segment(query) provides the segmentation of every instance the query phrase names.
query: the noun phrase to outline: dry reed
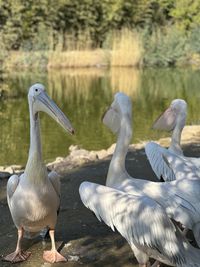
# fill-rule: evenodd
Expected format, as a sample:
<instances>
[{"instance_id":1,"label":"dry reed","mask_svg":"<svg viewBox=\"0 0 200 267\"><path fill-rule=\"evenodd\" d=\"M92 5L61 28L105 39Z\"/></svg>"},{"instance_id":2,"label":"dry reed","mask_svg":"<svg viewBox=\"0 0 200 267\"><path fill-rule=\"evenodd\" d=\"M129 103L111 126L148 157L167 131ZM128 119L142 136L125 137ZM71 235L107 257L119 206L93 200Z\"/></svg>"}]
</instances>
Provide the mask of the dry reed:
<instances>
[{"instance_id":1,"label":"dry reed","mask_svg":"<svg viewBox=\"0 0 200 267\"><path fill-rule=\"evenodd\" d=\"M88 51L84 50L80 51L77 50L73 51L59 52L55 51L51 52L49 57L48 64L47 68L73 68L80 67L78 68L85 67L95 67L108 66L109 62L109 54L107 51L100 49L95 49L97 50L92 50Z\"/></svg>"},{"instance_id":2,"label":"dry reed","mask_svg":"<svg viewBox=\"0 0 200 267\"><path fill-rule=\"evenodd\" d=\"M113 66L138 66L141 62L143 50L141 41L138 33L135 30L134 32L128 29L123 29L123 30L115 32L113 36L111 54L110 65Z\"/></svg>"},{"instance_id":3,"label":"dry reed","mask_svg":"<svg viewBox=\"0 0 200 267\"><path fill-rule=\"evenodd\" d=\"M55 49L56 50L34 51L10 51L5 67L8 69L41 68L78 68L87 67L118 66L136 66L140 64L142 56L142 45L138 33L127 29L126 29L113 33L112 37L110 49L96 48L98 49L92 49L89 34L80 33L77 40L71 35L61 36Z\"/></svg>"}]
</instances>

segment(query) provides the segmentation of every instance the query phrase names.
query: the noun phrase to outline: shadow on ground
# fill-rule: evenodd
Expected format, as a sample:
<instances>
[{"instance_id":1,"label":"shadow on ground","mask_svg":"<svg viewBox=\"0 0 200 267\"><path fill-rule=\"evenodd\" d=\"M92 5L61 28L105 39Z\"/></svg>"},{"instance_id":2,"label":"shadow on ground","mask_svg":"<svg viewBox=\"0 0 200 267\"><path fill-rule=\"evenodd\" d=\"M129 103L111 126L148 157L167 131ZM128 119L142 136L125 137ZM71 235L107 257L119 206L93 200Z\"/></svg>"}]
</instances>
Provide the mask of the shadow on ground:
<instances>
[{"instance_id":1,"label":"shadow on ground","mask_svg":"<svg viewBox=\"0 0 200 267\"><path fill-rule=\"evenodd\" d=\"M57 245L63 254L71 260L66 263L54 264L43 263L42 254L44 249L50 248L50 240L42 241L41 239L31 240L25 240L23 246L33 253L28 261L23 263L13 265L22 267L55 266L59 267L63 266L70 267L86 266L91 267L93 266L98 267L103 266L107 267L111 266L120 267L138 266L136 261L130 248L126 241L117 233L112 232L104 223L100 223L94 215L87 209L83 206L78 193L79 186L82 181L89 181L101 184L105 184L105 180L108 169L110 158L101 161L75 169L68 171L61 181L62 185L62 190L61 209L57 223L56 234ZM0 255L5 255L13 251L16 245L17 232L11 218L6 199L6 178L0 181ZM143 149L129 152L127 156L126 166L128 171L133 177L149 179L156 182L156 179L149 165ZM196 145L184 146L185 155L198 157L200 154L200 146ZM0 267L6 267L11 266L11 263L0 262Z\"/></svg>"}]
</instances>

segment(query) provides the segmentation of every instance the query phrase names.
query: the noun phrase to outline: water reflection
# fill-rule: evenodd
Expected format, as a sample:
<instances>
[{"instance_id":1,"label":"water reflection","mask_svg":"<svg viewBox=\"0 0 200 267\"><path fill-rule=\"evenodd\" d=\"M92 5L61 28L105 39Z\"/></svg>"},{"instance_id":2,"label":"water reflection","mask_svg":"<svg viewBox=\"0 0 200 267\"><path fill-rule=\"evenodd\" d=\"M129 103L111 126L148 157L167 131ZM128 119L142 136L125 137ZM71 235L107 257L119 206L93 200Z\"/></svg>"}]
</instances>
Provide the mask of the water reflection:
<instances>
[{"instance_id":1,"label":"water reflection","mask_svg":"<svg viewBox=\"0 0 200 267\"><path fill-rule=\"evenodd\" d=\"M125 93L129 96L135 99L138 95L140 87L140 72L138 69L128 68L112 68L109 75L111 82L111 89L114 95L117 91L121 91Z\"/></svg>"},{"instance_id":2,"label":"water reflection","mask_svg":"<svg viewBox=\"0 0 200 267\"><path fill-rule=\"evenodd\" d=\"M49 94L70 119L76 131L76 135L72 137L68 135L52 120L45 114L41 114L41 122L44 159L48 160L53 159L57 156L65 156L68 152L68 147L72 144L77 144L87 149L99 149L107 147L114 142L115 138L101 123L101 117L106 107L112 102L113 94L117 91L122 91L129 95L133 101L133 115L134 131L133 142L138 142L139 140L154 139L167 134L151 130L151 126L153 121L166 106L175 98L182 98L186 100L189 106L187 123L198 123L199 119L198 110L198 106L200 98L199 89L200 79L199 70L185 69L151 69L139 70L123 68L116 68L111 70L103 69L85 69L59 70L52 70L48 73L43 72L39 73L26 72L20 73L13 73L8 76L4 85L8 93L11 97L4 100L0 100L0 121L1 129L0 152L0 165L13 164L25 164L27 157L29 145L29 117L27 99L27 91L30 85L36 82L40 82L44 83Z\"/></svg>"}]
</instances>

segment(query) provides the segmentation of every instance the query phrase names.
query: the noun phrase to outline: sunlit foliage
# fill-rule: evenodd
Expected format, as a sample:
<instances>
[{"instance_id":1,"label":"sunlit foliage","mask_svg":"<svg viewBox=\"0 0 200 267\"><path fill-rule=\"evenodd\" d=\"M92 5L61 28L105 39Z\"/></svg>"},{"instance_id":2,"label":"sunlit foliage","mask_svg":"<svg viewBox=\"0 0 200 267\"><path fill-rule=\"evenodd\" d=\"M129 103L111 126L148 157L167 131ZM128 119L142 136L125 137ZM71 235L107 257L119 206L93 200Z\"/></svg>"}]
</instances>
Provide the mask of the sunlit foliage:
<instances>
[{"instance_id":1,"label":"sunlit foliage","mask_svg":"<svg viewBox=\"0 0 200 267\"><path fill-rule=\"evenodd\" d=\"M107 49L112 43L113 32L129 29L130 31L137 32L143 37L144 54L145 56L143 62L149 65L174 65L178 58L189 57L197 56L200 50L199 46L200 6L199 0L92 0L6 0L8 1L0 0L0 39L4 46L4 50L41 51L58 51L83 50L89 50L102 48Z\"/></svg>"}]
</instances>

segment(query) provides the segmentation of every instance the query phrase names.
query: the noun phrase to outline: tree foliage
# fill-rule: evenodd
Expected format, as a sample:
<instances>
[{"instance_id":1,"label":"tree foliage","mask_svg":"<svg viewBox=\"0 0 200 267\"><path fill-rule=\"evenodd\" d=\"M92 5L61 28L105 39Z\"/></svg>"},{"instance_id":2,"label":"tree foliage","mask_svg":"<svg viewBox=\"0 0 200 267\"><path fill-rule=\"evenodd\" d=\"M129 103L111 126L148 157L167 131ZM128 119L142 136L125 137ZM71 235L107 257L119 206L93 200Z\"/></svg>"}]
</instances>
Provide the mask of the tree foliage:
<instances>
[{"instance_id":1,"label":"tree foliage","mask_svg":"<svg viewBox=\"0 0 200 267\"><path fill-rule=\"evenodd\" d=\"M174 7L171 11L171 14L174 18L179 27L183 30L189 30L193 28L195 28L200 25L200 1L196 0L175 0Z\"/></svg>"},{"instance_id":2,"label":"tree foliage","mask_svg":"<svg viewBox=\"0 0 200 267\"><path fill-rule=\"evenodd\" d=\"M0 34L7 49L30 49L34 50L49 49L54 49L59 41L61 35L63 40L63 45L62 49L66 49L68 45L68 37L71 33L75 39L78 38L80 32L87 32L91 38L93 47L101 47L111 31L121 29L125 27L132 29L138 28L145 29L151 34L155 28L165 28L171 25L177 25L182 31L186 32L193 28L197 28L200 24L200 0L56 0L0 0ZM51 43L48 42L50 37Z\"/></svg>"}]
</instances>

